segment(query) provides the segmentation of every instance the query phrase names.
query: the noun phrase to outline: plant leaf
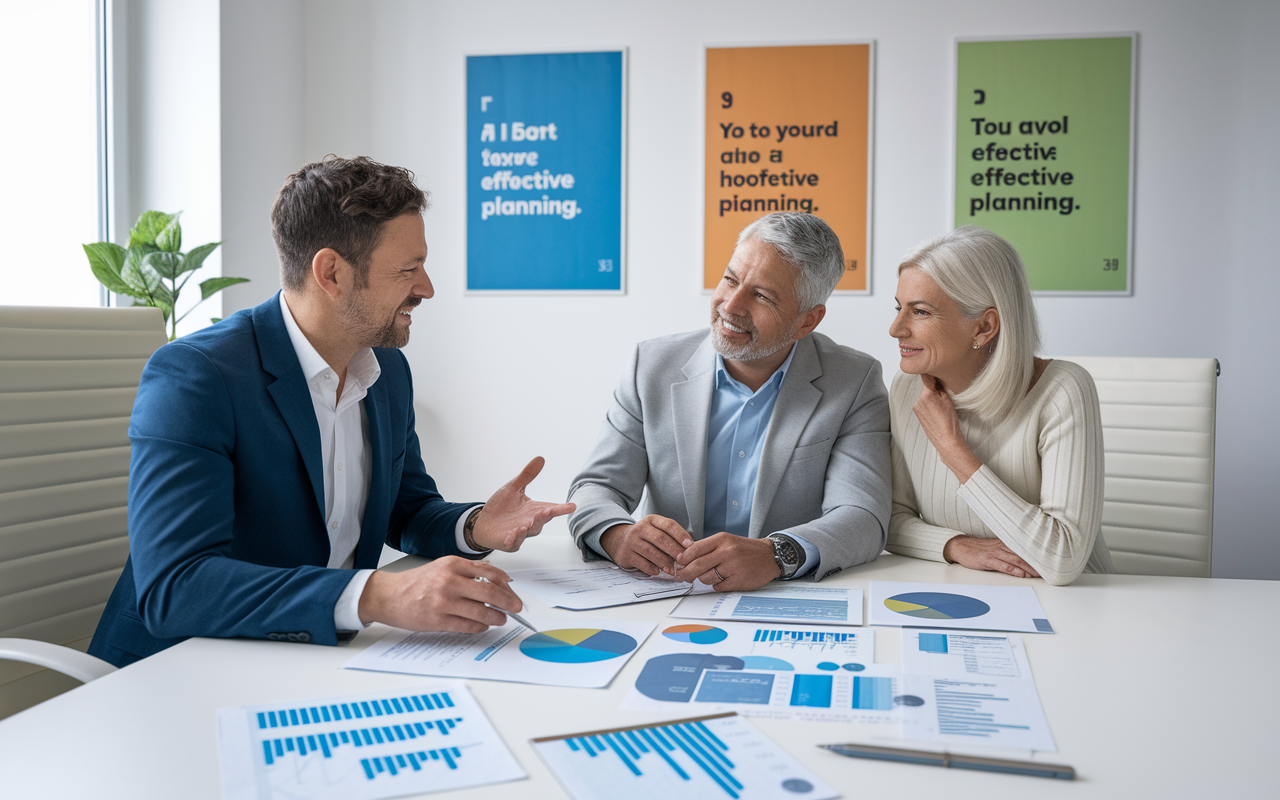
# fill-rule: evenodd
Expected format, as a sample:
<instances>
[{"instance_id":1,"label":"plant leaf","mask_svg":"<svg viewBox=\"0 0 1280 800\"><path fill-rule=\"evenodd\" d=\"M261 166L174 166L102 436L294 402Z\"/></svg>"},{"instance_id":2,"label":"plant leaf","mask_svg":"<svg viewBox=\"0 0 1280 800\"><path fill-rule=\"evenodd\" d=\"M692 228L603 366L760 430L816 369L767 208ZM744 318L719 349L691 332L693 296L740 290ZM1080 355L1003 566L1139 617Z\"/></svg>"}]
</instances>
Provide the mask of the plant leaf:
<instances>
[{"instance_id":1,"label":"plant leaf","mask_svg":"<svg viewBox=\"0 0 1280 800\"><path fill-rule=\"evenodd\" d=\"M84 244L83 248L90 263L91 269L98 281L110 291L117 294L130 295L130 288L122 279L120 273L127 256L125 249L111 242L99 242L90 244Z\"/></svg>"},{"instance_id":2,"label":"plant leaf","mask_svg":"<svg viewBox=\"0 0 1280 800\"><path fill-rule=\"evenodd\" d=\"M223 289L229 286L241 283L249 282L250 279L230 277L219 277L209 279L202 282L200 286L202 294L202 300L206 300L214 294Z\"/></svg>"},{"instance_id":3,"label":"plant leaf","mask_svg":"<svg viewBox=\"0 0 1280 800\"><path fill-rule=\"evenodd\" d=\"M181 212L173 215L171 220L156 236L155 243L161 251L172 253L179 253L181 246L182 235L179 219Z\"/></svg>"},{"instance_id":4,"label":"plant leaf","mask_svg":"<svg viewBox=\"0 0 1280 800\"><path fill-rule=\"evenodd\" d=\"M222 242L213 242L194 248L185 255L184 261L179 274L190 272L200 268L205 260Z\"/></svg>"},{"instance_id":5,"label":"plant leaf","mask_svg":"<svg viewBox=\"0 0 1280 800\"><path fill-rule=\"evenodd\" d=\"M150 267L159 275L170 280L175 280L182 271L183 261L182 254L173 252L157 251L149 253L145 256L142 263Z\"/></svg>"},{"instance_id":6,"label":"plant leaf","mask_svg":"<svg viewBox=\"0 0 1280 800\"><path fill-rule=\"evenodd\" d=\"M157 211L147 210L141 215L130 233L129 249L131 249L137 245L144 244L154 246L158 235L174 220L176 216Z\"/></svg>"},{"instance_id":7,"label":"plant leaf","mask_svg":"<svg viewBox=\"0 0 1280 800\"><path fill-rule=\"evenodd\" d=\"M143 300L147 306L157 306L160 295L160 291L164 289L160 275L146 263L147 254L140 249L131 249L121 272L122 280L131 287L133 296Z\"/></svg>"}]
</instances>

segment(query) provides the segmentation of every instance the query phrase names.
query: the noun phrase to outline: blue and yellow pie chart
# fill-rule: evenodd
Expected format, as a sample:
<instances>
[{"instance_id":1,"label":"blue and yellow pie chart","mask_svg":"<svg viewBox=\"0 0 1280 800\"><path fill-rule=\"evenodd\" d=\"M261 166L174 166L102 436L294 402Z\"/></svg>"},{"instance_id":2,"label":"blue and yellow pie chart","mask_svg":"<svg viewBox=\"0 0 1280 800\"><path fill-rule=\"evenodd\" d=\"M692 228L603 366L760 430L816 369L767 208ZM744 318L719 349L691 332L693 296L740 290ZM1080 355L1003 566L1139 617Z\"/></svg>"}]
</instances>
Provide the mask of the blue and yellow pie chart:
<instances>
[{"instance_id":1,"label":"blue and yellow pie chart","mask_svg":"<svg viewBox=\"0 0 1280 800\"><path fill-rule=\"evenodd\" d=\"M928 619L964 619L982 616L991 610L989 605L975 598L956 594L933 592L910 592L893 596L884 601L885 606L892 611L912 617Z\"/></svg>"},{"instance_id":2,"label":"blue and yellow pie chart","mask_svg":"<svg viewBox=\"0 0 1280 800\"><path fill-rule=\"evenodd\" d=\"M586 663L602 661L625 655L635 650L638 645L635 639L628 635L615 631L600 629L561 629L540 632L525 639L518 646L524 655L539 661L558 663Z\"/></svg>"}]
</instances>

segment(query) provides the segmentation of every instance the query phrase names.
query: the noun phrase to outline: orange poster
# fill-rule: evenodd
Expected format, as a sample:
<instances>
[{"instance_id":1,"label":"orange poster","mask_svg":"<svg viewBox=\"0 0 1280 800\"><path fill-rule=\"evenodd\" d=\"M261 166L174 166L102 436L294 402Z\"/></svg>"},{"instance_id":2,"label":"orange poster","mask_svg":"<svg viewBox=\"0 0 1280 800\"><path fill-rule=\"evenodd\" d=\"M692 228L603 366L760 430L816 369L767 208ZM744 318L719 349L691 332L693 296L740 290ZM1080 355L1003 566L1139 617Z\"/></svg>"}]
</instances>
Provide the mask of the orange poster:
<instances>
[{"instance_id":1,"label":"orange poster","mask_svg":"<svg viewBox=\"0 0 1280 800\"><path fill-rule=\"evenodd\" d=\"M863 44L706 48L706 111L704 288L715 288L732 254L738 233L752 221L772 211L801 211L815 214L830 224L840 238L847 266L836 291L868 292L870 191L872 43Z\"/></svg>"}]
</instances>

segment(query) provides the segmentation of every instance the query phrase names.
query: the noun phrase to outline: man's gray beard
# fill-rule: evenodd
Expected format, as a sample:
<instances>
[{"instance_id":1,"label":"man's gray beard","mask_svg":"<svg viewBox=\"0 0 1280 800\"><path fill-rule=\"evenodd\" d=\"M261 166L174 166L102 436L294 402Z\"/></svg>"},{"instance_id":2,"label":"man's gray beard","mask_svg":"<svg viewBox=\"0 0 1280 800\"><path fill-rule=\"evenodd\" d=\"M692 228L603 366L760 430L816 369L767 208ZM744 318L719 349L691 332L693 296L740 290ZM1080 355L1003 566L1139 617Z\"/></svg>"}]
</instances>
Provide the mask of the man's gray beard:
<instances>
[{"instance_id":1,"label":"man's gray beard","mask_svg":"<svg viewBox=\"0 0 1280 800\"><path fill-rule=\"evenodd\" d=\"M794 335L802 323L802 317L798 317L790 329L773 341L760 341L758 330L751 330L752 340L746 344L735 345L725 338L719 326L720 316L718 312L713 310L711 330L711 339L713 347L722 358L734 361L754 361L770 357L792 344Z\"/></svg>"}]
</instances>

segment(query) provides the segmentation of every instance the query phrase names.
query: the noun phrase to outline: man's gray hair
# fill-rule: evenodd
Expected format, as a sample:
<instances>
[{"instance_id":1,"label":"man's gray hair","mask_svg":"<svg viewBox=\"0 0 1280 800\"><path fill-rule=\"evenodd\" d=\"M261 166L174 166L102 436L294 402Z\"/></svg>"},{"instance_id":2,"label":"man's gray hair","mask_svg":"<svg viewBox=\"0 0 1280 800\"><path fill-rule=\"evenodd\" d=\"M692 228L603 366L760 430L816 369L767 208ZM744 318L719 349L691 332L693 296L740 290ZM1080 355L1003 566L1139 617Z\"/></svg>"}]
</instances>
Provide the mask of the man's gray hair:
<instances>
[{"instance_id":1,"label":"man's gray hair","mask_svg":"<svg viewBox=\"0 0 1280 800\"><path fill-rule=\"evenodd\" d=\"M749 239L755 239L772 246L782 259L800 271L795 284L801 313L821 304L828 299L844 272L844 256L838 237L828 224L816 216L801 212L777 212L759 218L744 229L738 236L738 245Z\"/></svg>"}]
</instances>

